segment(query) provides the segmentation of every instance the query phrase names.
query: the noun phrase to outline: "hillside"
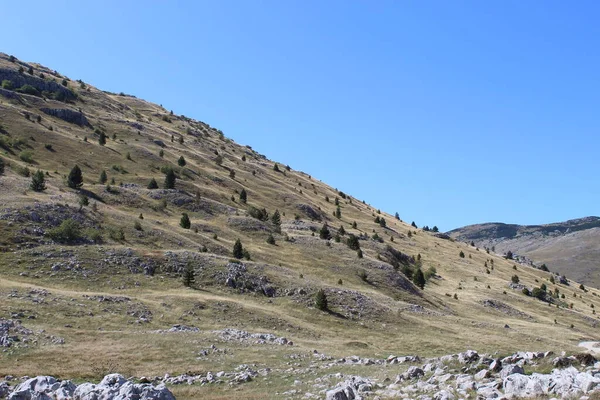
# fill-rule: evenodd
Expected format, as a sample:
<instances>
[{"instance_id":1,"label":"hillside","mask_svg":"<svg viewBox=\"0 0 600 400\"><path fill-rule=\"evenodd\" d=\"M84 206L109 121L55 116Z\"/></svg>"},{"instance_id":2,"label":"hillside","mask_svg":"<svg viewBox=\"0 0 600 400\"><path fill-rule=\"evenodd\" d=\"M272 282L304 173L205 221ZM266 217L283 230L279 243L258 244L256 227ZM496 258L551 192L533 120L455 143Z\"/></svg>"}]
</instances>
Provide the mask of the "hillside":
<instances>
[{"instance_id":1,"label":"hillside","mask_svg":"<svg viewBox=\"0 0 600 400\"><path fill-rule=\"evenodd\" d=\"M0 53L0 156L5 166L0 182L0 329L5 346L0 355L0 376L51 375L80 381L101 379L109 371L135 377L204 376L222 371L230 384L211 385L211 379L189 386L167 381L178 398L299 398L310 392L317 397L342 378L338 373L384 378L406 371L406 364L360 362L347 366L348 356L384 360L391 354L430 357L473 349L499 357L517 351L577 352L580 340L598 340L597 289L580 289L577 282L562 284L550 273L518 264L493 253L416 228L285 163L273 161L248 146L238 145L214 127L129 95L104 92L83 81L75 81L41 65L21 61ZM32 177L40 169L47 189L39 191L31 189ZM322 289L328 307L315 308L315 296ZM544 285L548 288L536 298L522 293ZM81 188L72 173L77 164L83 177ZM413 283L413 276L428 278L423 288ZM165 188L166 177L175 175L174 189ZM159 188L148 188L153 178ZM345 171L344 165L330 166Z\"/></svg>"},{"instance_id":2,"label":"hillside","mask_svg":"<svg viewBox=\"0 0 600 400\"><path fill-rule=\"evenodd\" d=\"M598 268L600 264L600 217L587 217L568 221L543 225L516 225L497 223L491 223L472 225L453 230L447 233L454 239L468 243L473 242L479 247L493 249L499 254L505 254L510 251L519 256L526 257L538 266L546 264L549 269L564 275L571 279L596 287L600 287L600 276Z\"/></svg>"}]
</instances>

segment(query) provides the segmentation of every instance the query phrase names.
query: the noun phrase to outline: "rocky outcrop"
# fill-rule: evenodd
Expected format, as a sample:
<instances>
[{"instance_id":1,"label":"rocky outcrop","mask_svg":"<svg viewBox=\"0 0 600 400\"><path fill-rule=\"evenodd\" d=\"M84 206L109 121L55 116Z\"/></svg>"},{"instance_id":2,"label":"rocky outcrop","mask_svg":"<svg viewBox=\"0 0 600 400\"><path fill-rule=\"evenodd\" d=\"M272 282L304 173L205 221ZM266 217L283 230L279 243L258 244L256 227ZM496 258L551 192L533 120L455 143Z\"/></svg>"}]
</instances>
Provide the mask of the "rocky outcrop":
<instances>
[{"instance_id":1,"label":"rocky outcrop","mask_svg":"<svg viewBox=\"0 0 600 400\"><path fill-rule=\"evenodd\" d=\"M77 97L71 90L64 86L53 80L48 80L35 76L23 73L10 69L0 68L0 81L7 80L12 82L12 88L18 88L26 85L30 85L37 89L40 93L47 92L54 94L54 97L66 100L75 100Z\"/></svg>"},{"instance_id":2,"label":"rocky outcrop","mask_svg":"<svg viewBox=\"0 0 600 400\"><path fill-rule=\"evenodd\" d=\"M91 126L84 114L81 112L65 108L41 108L40 111L52 116L56 117L70 123L85 127L91 127Z\"/></svg>"},{"instance_id":3,"label":"rocky outcrop","mask_svg":"<svg viewBox=\"0 0 600 400\"><path fill-rule=\"evenodd\" d=\"M158 400L176 400L171 392L162 384L155 386L148 384L135 384L118 374L106 375L99 384L85 383L78 386L68 380L60 381L50 376L40 376L26 380L15 387L6 399L10 400L96 400L121 399ZM0 392L3 386L0 385Z\"/></svg>"}]
</instances>

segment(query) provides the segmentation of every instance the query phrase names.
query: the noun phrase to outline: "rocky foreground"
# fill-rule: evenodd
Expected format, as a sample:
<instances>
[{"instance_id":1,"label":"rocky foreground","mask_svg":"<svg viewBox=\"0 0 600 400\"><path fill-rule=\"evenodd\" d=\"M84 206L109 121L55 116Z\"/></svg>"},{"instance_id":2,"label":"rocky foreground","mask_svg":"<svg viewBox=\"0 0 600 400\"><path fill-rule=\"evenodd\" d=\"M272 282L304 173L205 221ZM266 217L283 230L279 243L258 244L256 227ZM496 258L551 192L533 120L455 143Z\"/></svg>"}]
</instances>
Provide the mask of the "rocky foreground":
<instances>
[{"instance_id":1,"label":"rocky foreground","mask_svg":"<svg viewBox=\"0 0 600 400\"><path fill-rule=\"evenodd\" d=\"M519 352L503 358L497 358L470 350L463 353L423 360L416 356L391 356L386 359L361 358L354 356L337 359L315 352L310 356L318 365L320 370L342 366L356 366L373 367L374 378L339 373L323 375L311 382L312 391L292 389L274 395L284 398L325 398L329 400L347 400L396 398L426 400L538 398L589 399L600 394L600 363L592 355L584 353L573 356L556 356L551 352ZM99 384L85 383L77 386L70 381L61 381L49 376L16 379L6 376L7 381L0 382L0 398L11 400L106 400L110 399L171 400L175 398L165 385L207 385L218 384L241 385L253 380L258 376L266 377L274 372L270 369L254 370L246 365L234 372L207 373L203 375L188 375L132 378L128 380L118 374L107 375ZM381 369L403 371L393 378L381 378ZM295 381L294 386L303 382Z\"/></svg>"},{"instance_id":2,"label":"rocky foreground","mask_svg":"<svg viewBox=\"0 0 600 400\"><path fill-rule=\"evenodd\" d=\"M174 400L175 398L169 390L163 385L154 386L150 384L134 383L117 374L106 375L99 384L85 383L77 386L69 380L61 381L49 376L43 376L27 379L13 388L6 382L0 382L0 398L6 397L10 400L107 400L111 399L164 400Z\"/></svg>"}]
</instances>

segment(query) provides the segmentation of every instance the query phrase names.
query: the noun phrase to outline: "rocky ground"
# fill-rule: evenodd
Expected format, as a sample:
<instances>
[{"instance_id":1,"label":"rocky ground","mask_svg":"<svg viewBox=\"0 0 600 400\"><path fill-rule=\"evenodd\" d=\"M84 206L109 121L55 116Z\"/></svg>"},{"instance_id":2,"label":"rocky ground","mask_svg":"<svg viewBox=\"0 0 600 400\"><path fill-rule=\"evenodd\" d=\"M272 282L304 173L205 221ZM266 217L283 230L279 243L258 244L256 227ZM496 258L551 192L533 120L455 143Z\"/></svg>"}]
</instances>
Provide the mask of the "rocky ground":
<instances>
[{"instance_id":1,"label":"rocky ground","mask_svg":"<svg viewBox=\"0 0 600 400\"><path fill-rule=\"evenodd\" d=\"M334 400L397 398L427 400L540 398L592 399L600 393L600 363L592 354L557 355L552 352L520 352L501 358L496 355L480 354L474 350L433 358L423 359L416 355L400 356L391 355L384 359L363 358L356 356L334 358L315 350L309 354L293 354L285 365L272 368L241 364L231 371L221 371L173 376L135 377L125 378L118 374L108 374L99 384L85 383L77 385L67 380L61 381L52 377L40 376L35 378L6 376L0 383L0 397L12 400L49 399L79 399L83 400L120 398L127 399L169 400L175 398L167 387L186 385L220 385L239 386L259 379L263 381L287 375L298 377L286 391L273 393L274 398L323 398ZM252 333L231 329L213 332L225 346L228 342L248 342L254 345L294 345L285 339L269 333ZM198 328L178 325L168 330L156 332L162 334L196 333ZM218 348L214 344L198 356L229 352L228 348ZM350 373L360 367L361 375ZM389 373L404 371L393 375Z\"/></svg>"}]
</instances>

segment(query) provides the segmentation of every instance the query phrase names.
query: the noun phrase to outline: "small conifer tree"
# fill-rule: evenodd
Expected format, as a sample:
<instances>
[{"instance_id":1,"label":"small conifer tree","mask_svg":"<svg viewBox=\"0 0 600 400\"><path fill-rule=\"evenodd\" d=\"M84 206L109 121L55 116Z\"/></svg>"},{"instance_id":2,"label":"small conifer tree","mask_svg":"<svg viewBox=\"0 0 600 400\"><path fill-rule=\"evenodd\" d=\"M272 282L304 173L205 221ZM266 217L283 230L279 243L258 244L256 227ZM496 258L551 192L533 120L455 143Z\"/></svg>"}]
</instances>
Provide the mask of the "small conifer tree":
<instances>
[{"instance_id":1,"label":"small conifer tree","mask_svg":"<svg viewBox=\"0 0 600 400\"><path fill-rule=\"evenodd\" d=\"M108 180L107 175L105 170L102 170L102 171L99 177L99 183L101 184L105 184L107 181Z\"/></svg>"},{"instance_id":2,"label":"small conifer tree","mask_svg":"<svg viewBox=\"0 0 600 400\"><path fill-rule=\"evenodd\" d=\"M75 165L70 172L67 179L67 184L69 188L76 189L80 189L83 184L83 178L81 169L76 165Z\"/></svg>"},{"instance_id":3,"label":"small conifer tree","mask_svg":"<svg viewBox=\"0 0 600 400\"><path fill-rule=\"evenodd\" d=\"M239 195L240 201L245 204L247 201L247 191L246 193L245 189L242 189Z\"/></svg>"},{"instance_id":4,"label":"small conifer tree","mask_svg":"<svg viewBox=\"0 0 600 400\"><path fill-rule=\"evenodd\" d=\"M315 298L315 307L320 310L323 311L327 311L328 309L328 302L327 297L323 289L321 289L316 293Z\"/></svg>"},{"instance_id":5,"label":"small conifer tree","mask_svg":"<svg viewBox=\"0 0 600 400\"><path fill-rule=\"evenodd\" d=\"M158 184L155 178L152 178L149 182L147 186L148 189L158 189Z\"/></svg>"},{"instance_id":6,"label":"small conifer tree","mask_svg":"<svg viewBox=\"0 0 600 400\"><path fill-rule=\"evenodd\" d=\"M186 165L186 161L184 157L183 156L180 156L179 160L178 158L178 165L182 167Z\"/></svg>"},{"instance_id":7,"label":"small conifer tree","mask_svg":"<svg viewBox=\"0 0 600 400\"><path fill-rule=\"evenodd\" d=\"M233 250L233 257L235 257L237 259L242 259L244 256L244 250L241 242L240 239L237 239L234 245Z\"/></svg>"},{"instance_id":8,"label":"small conifer tree","mask_svg":"<svg viewBox=\"0 0 600 400\"><path fill-rule=\"evenodd\" d=\"M424 288L426 281L425 277L421 269L419 267L413 275L413 283L418 287L421 289L425 289Z\"/></svg>"},{"instance_id":9,"label":"small conifer tree","mask_svg":"<svg viewBox=\"0 0 600 400\"><path fill-rule=\"evenodd\" d=\"M102 146L104 146L106 143L106 134L102 131L100 131L99 136L98 143Z\"/></svg>"},{"instance_id":10,"label":"small conifer tree","mask_svg":"<svg viewBox=\"0 0 600 400\"><path fill-rule=\"evenodd\" d=\"M4 160L1 157L0 160L0 175L3 175L4 174L5 166Z\"/></svg>"},{"instance_id":11,"label":"small conifer tree","mask_svg":"<svg viewBox=\"0 0 600 400\"><path fill-rule=\"evenodd\" d=\"M191 225L191 222L187 213L183 213L181 218L180 221L180 226L185 229L190 229Z\"/></svg>"},{"instance_id":12,"label":"small conifer tree","mask_svg":"<svg viewBox=\"0 0 600 400\"><path fill-rule=\"evenodd\" d=\"M33 191L40 192L46 190L45 180L44 173L40 170L38 170L32 175L30 187Z\"/></svg>"},{"instance_id":13,"label":"small conifer tree","mask_svg":"<svg viewBox=\"0 0 600 400\"><path fill-rule=\"evenodd\" d=\"M268 234L270 235L268 236L266 242L271 245L275 245L276 244L275 239L272 234Z\"/></svg>"},{"instance_id":14,"label":"small conifer tree","mask_svg":"<svg viewBox=\"0 0 600 400\"><path fill-rule=\"evenodd\" d=\"M328 240L331 239L331 234L328 228L327 223L324 223L324 224L321 229L320 228L319 235L320 239Z\"/></svg>"},{"instance_id":15,"label":"small conifer tree","mask_svg":"<svg viewBox=\"0 0 600 400\"><path fill-rule=\"evenodd\" d=\"M183 278L183 283L185 287L193 287L195 284L195 271L192 265L188 264L184 270L182 280Z\"/></svg>"},{"instance_id":16,"label":"small conifer tree","mask_svg":"<svg viewBox=\"0 0 600 400\"><path fill-rule=\"evenodd\" d=\"M273 170L276 172L280 172L280 170L277 163L275 163L273 167Z\"/></svg>"},{"instance_id":17,"label":"small conifer tree","mask_svg":"<svg viewBox=\"0 0 600 400\"><path fill-rule=\"evenodd\" d=\"M465 253L462 251L460 251L459 255L461 258L465 258Z\"/></svg>"},{"instance_id":18,"label":"small conifer tree","mask_svg":"<svg viewBox=\"0 0 600 400\"><path fill-rule=\"evenodd\" d=\"M165 176L164 188L167 189L173 189L175 188L176 180L176 176L174 171L172 168L168 168L168 169Z\"/></svg>"}]
</instances>

